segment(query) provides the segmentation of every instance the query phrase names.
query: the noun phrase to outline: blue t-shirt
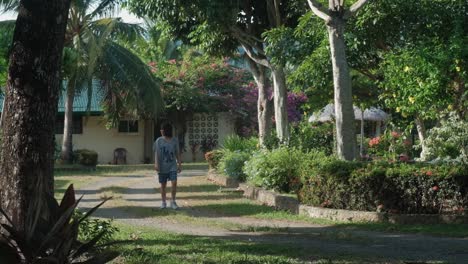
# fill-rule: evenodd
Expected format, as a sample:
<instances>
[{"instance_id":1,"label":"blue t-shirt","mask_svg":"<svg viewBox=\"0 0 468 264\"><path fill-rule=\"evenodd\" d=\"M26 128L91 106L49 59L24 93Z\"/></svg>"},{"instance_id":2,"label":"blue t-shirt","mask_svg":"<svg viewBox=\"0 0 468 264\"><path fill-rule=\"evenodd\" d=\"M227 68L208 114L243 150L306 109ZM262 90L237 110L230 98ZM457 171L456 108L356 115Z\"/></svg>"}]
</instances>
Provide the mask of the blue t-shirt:
<instances>
[{"instance_id":1,"label":"blue t-shirt","mask_svg":"<svg viewBox=\"0 0 468 264\"><path fill-rule=\"evenodd\" d=\"M158 160L159 169L159 173L167 173L177 171L177 159L179 152L179 144L177 139L173 136L170 140L166 140L164 137L160 137L153 143L153 150Z\"/></svg>"}]
</instances>

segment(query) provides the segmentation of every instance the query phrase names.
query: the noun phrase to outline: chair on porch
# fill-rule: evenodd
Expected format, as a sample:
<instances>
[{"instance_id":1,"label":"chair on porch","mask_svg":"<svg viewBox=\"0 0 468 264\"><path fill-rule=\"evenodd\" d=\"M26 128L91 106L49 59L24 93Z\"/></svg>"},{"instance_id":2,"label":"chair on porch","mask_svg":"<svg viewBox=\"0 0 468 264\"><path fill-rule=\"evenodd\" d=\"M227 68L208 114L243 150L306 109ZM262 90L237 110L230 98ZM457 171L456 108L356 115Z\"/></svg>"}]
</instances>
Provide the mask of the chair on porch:
<instances>
[{"instance_id":1,"label":"chair on porch","mask_svg":"<svg viewBox=\"0 0 468 264\"><path fill-rule=\"evenodd\" d=\"M126 158L127 152L128 151L124 148L116 148L114 151L113 160L113 164L120 165L128 164L127 163Z\"/></svg>"}]
</instances>

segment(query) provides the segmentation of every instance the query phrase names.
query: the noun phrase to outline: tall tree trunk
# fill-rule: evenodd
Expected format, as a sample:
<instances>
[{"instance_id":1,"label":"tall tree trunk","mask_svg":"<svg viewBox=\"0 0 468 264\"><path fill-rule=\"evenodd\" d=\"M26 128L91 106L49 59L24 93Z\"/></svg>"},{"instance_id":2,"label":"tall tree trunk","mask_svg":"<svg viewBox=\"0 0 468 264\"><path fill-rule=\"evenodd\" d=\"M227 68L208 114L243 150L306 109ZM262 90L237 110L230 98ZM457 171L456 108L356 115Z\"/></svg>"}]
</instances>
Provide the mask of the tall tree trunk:
<instances>
[{"instance_id":1,"label":"tall tree trunk","mask_svg":"<svg viewBox=\"0 0 468 264\"><path fill-rule=\"evenodd\" d=\"M415 122L417 130L418 136L422 150L420 154L420 158L423 160L426 160L427 156L427 149L425 141L426 139L426 129L424 123L424 122L421 117L417 116L415 119Z\"/></svg>"},{"instance_id":2,"label":"tall tree trunk","mask_svg":"<svg viewBox=\"0 0 468 264\"><path fill-rule=\"evenodd\" d=\"M257 111L259 134L259 142L260 146L264 147L265 137L269 135L271 131L272 123L273 107L272 102L269 98L268 93L268 79L266 73L267 69L264 65L257 64L250 59L246 58L255 81L258 88Z\"/></svg>"},{"instance_id":3,"label":"tall tree trunk","mask_svg":"<svg viewBox=\"0 0 468 264\"><path fill-rule=\"evenodd\" d=\"M28 216L28 209L32 208L44 215L49 215L45 205L44 195L53 195L54 130L54 125L57 108L61 63L64 38L70 0L21 0L13 40L8 77L4 113L2 154L0 166L0 206L9 214L17 229L21 231L27 230L32 216Z\"/></svg>"},{"instance_id":4,"label":"tall tree trunk","mask_svg":"<svg viewBox=\"0 0 468 264\"><path fill-rule=\"evenodd\" d=\"M275 118L277 135L281 143L289 144L289 127L287 111L287 93L286 78L283 67L279 66L273 66L271 70L272 70L273 83L274 87L274 100Z\"/></svg>"},{"instance_id":5,"label":"tall tree trunk","mask_svg":"<svg viewBox=\"0 0 468 264\"><path fill-rule=\"evenodd\" d=\"M327 30L328 30L333 70L334 92L334 101L336 121L337 151L338 156L342 159L349 160L353 160L356 155L356 147L355 120L353 108L351 80L346 56L345 51L346 48L344 38L345 21L335 16L327 25Z\"/></svg>"},{"instance_id":6,"label":"tall tree trunk","mask_svg":"<svg viewBox=\"0 0 468 264\"><path fill-rule=\"evenodd\" d=\"M61 158L62 162L67 163L72 163L72 144L73 122L73 105L75 94L76 78L72 77L68 82L66 91L67 93L65 104L64 123L64 128L62 141L61 154Z\"/></svg>"}]
</instances>

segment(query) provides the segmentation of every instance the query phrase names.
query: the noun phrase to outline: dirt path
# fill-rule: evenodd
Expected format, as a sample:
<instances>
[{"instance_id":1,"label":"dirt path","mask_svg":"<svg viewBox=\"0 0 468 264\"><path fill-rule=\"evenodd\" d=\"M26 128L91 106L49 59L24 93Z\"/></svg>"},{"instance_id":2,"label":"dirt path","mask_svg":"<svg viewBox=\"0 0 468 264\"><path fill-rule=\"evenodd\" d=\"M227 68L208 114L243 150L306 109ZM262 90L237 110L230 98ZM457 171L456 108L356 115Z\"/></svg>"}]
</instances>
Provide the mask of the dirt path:
<instances>
[{"instance_id":1,"label":"dirt path","mask_svg":"<svg viewBox=\"0 0 468 264\"><path fill-rule=\"evenodd\" d=\"M254 218L247 215L235 216L222 215L212 210L206 210L205 205L211 203L220 203L241 200L238 195L217 192L217 187L206 182L203 177L207 172L203 170L192 170L181 173L179 180L180 192L178 200L181 209L177 211L169 209L162 210L158 209L160 202L156 181L152 176L146 175L142 176L136 175L117 177L110 177L81 189L76 193L85 195L80 207L84 209L92 207L99 202L110 193L114 195L115 200L109 202L97 211L96 216L114 219L118 221L136 226L145 226L177 233L217 238L245 240L255 242L263 242L283 244L291 244L304 249L312 249L331 254L366 256L392 262L405 261L443 261L451 263L468 263L468 238L457 238L439 237L411 234L403 234L350 230L301 222L278 220L263 220Z\"/></svg>"}]
</instances>

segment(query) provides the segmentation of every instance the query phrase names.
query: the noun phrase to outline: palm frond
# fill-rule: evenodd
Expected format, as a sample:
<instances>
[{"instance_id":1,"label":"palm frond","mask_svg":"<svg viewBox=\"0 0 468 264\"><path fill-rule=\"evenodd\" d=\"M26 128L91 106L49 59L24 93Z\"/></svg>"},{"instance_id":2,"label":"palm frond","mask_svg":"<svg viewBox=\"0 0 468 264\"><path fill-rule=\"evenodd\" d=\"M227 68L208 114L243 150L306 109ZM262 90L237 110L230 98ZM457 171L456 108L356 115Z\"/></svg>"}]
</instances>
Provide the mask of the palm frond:
<instances>
[{"instance_id":1,"label":"palm frond","mask_svg":"<svg viewBox=\"0 0 468 264\"><path fill-rule=\"evenodd\" d=\"M19 0L0 0L0 13L4 13L12 11L16 11L18 9L20 2Z\"/></svg>"},{"instance_id":2,"label":"palm frond","mask_svg":"<svg viewBox=\"0 0 468 264\"><path fill-rule=\"evenodd\" d=\"M142 38L146 30L141 26L137 24L127 23L123 22L121 18L103 18L90 22L89 28L98 36L102 34L103 32L111 30L113 39L120 38L126 41L134 41L138 38Z\"/></svg>"},{"instance_id":3,"label":"palm frond","mask_svg":"<svg viewBox=\"0 0 468 264\"><path fill-rule=\"evenodd\" d=\"M125 1L122 0L101 0L97 1L93 1L98 3L97 4L96 8L90 13L90 15L93 19L98 18L105 16L115 16L115 15L120 9L121 4Z\"/></svg>"},{"instance_id":4,"label":"palm frond","mask_svg":"<svg viewBox=\"0 0 468 264\"><path fill-rule=\"evenodd\" d=\"M127 100L127 104L134 104L139 113L145 115L150 115L156 117L161 114L164 108L164 102L160 91L161 83L150 71L149 68L140 58L124 47L114 42L109 42L106 46L101 63L106 69L108 73L106 81L118 83L117 89L122 89L119 91L113 91L118 93L123 92L131 95Z\"/></svg>"}]
</instances>

